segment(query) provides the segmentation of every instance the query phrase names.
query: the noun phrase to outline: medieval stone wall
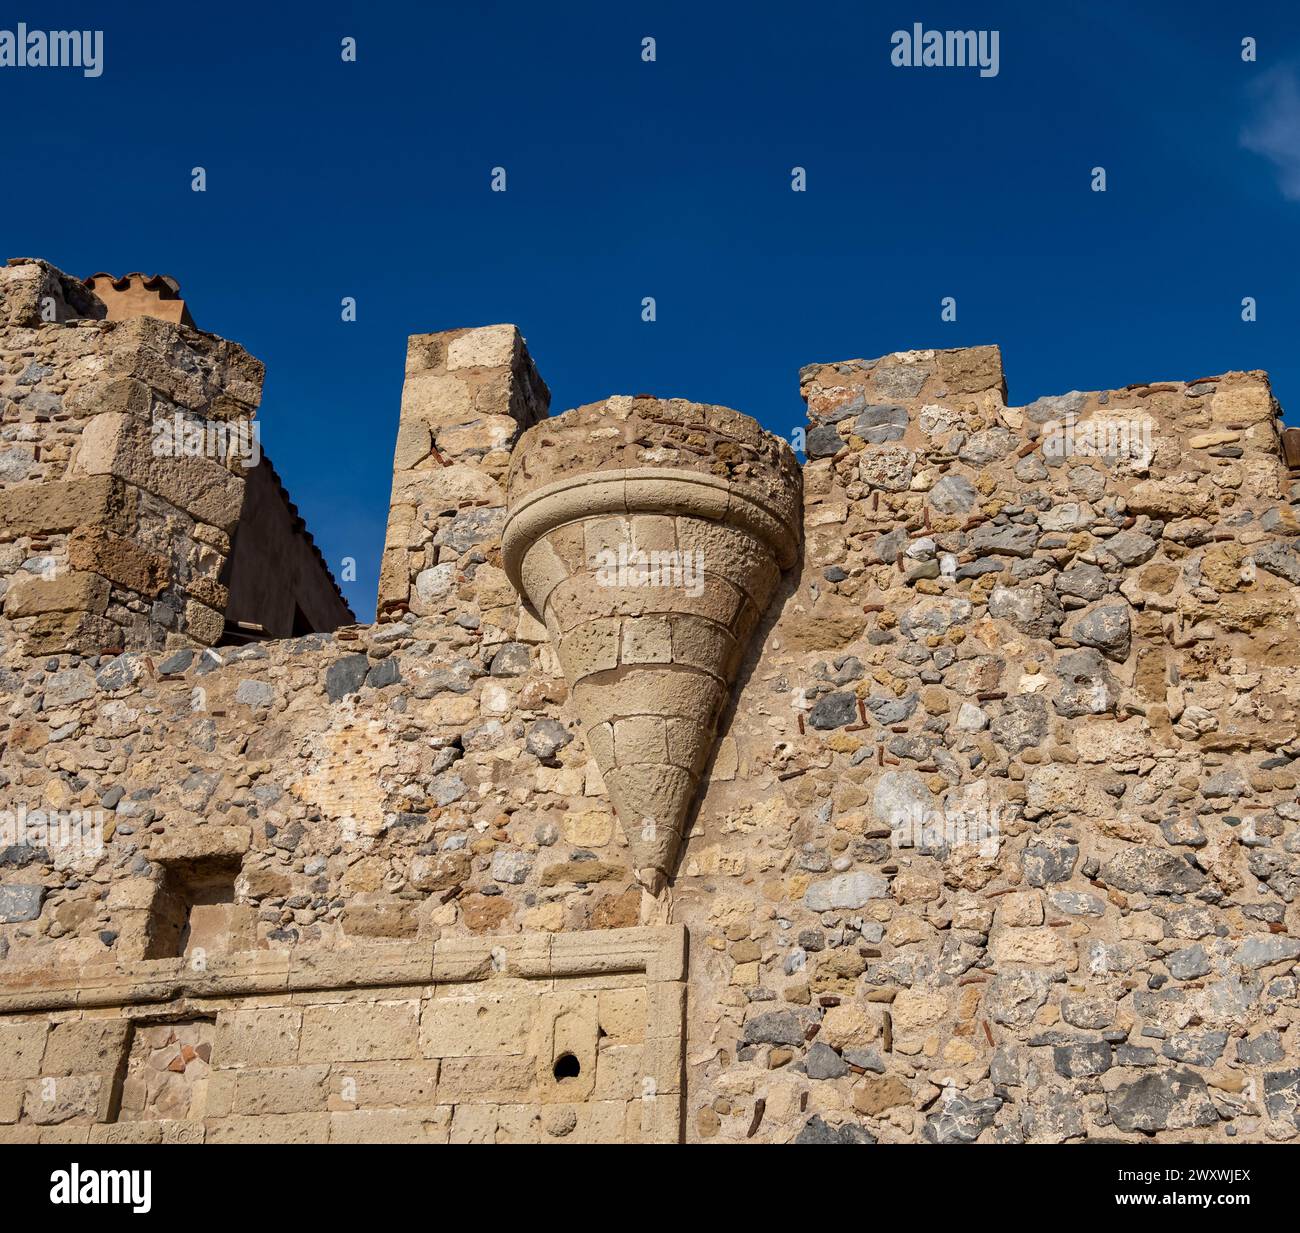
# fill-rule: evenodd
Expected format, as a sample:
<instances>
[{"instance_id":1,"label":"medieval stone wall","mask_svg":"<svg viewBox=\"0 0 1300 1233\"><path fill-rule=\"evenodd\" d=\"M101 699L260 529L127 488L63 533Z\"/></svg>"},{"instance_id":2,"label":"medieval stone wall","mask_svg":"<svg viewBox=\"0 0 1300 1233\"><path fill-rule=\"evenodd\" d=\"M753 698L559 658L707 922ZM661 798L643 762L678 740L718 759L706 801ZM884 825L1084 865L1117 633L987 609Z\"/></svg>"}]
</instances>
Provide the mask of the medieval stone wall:
<instances>
[{"instance_id":1,"label":"medieval stone wall","mask_svg":"<svg viewBox=\"0 0 1300 1233\"><path fill-rule=\"evenodd\" d=\"M1010 408L997 348L911 353L804 369L809 418L799 553L773 574L771 599L744 640L669 876L639 879L637 806L608 792L553 634L513 587L501 537L513 510L509 447L546 409L539 378L512 326L412 339L378 624L226 651L34 654L22 617L4 620L2 789L11 809L102 812L104 847L13 842L0 853L0 1139L457 1137L575 1140L590 1137L747 1141L1293 1140L1298 1131L1297 906L1300 871L1297 487L1278 453L1278 409L1261 372L1058 397ZM509 1093L440 1055L422 1025L441 996L469 998L484 1039L520 1038L529 1079ZM667 431L675 451L717 451L715 408L628 398L605 406L627 456L653 467ZM621 996L667 981L642 1032L657 1059L601 1051L638 1045L600 1004L606 976ZM548 999L562 993L593 1089L562 1088ZM699 468L725 479L778 445L735 420L736 447ZM475 953L470 989L437 972L440 954ZM564 974L530 958L568 946L595 958ZM662 610L618 615L692 628L670 586ZM612 465L590 451L566 476ZM339 1101L367 1058L376 1074ZM308 1018L337 1024L308 1044Z\"/></svg>"},{"instance_id":2,"label":"medieval stone wall","mask_svg":"<svg viewBox=\"0 0 1300 1233\"><path fill-rule=\"evenodd\" d=\"M239 514L244 486L239 459L181 450L165 457L155 447L154 422L175 423L178 416L197 431L234 422L250 423L260 398L263 366L233 343L146 315L109 322L102 303L80 284L43 262L21 261L0 269L0 313L7 321L0 358L4 445L0 455L0 583L4 589L4 613L31 653L162 648L170 644L214 644L222 633L226 591L218 580Z\"/></svg>"},{"instance_id":3,"label":"medieval stone wall","mask_svg":"<svg viewBox=\"0 0 1300 1233\"><path fill-rule=\"evenodd\" d=\"M295 602L308 613L311 629L331 628L352 617L328 570L288 506L269 462L262 462L254 418L261 394L263 365L237 345L192 327L182 301L149 292L127 278L135 292L118 296L104 276L96 284L113 300L111 313L93 292L45 262L19 259L0 269L0 425L0 591L5 613L30 654L70 652L92 654L215 644L222 636L230 598L226 582L232 565L238 565L240 586L234 617L288 633L293 628ZM242 514L261 521L238 553L231 545ZM280 592L262 606L258 587L263 573L271 573ZM150 280L171 291L169 280Z\"/></svg>"}]
</instances>

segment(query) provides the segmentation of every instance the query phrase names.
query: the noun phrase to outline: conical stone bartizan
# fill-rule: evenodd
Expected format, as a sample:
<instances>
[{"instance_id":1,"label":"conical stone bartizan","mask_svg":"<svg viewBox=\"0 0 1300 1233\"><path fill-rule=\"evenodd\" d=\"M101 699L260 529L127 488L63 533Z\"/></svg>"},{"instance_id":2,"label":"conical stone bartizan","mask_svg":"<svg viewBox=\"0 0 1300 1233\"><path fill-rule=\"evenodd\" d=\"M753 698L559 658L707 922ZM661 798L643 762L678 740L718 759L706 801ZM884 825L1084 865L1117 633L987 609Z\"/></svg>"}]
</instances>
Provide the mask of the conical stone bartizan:
<instances>
[{"instance_id":1,"label":"conical stone bartizan","mask_svg":"<svg viewBox=\"0 0 1300 1233\"><path fill-rule=\"evenodd\" d=\"M797 557L801 519L801 472L791 449L750 418L729 409L675 400L616 397L548 419L525 432L514 450L508 484L508 512L503 538L504 567L514 585L543 619L565 672L588 742L629 842L638 880L652 894L660 894L674 870L688 815L739 665L781 574Z\"/></svg>"}]
</instances>

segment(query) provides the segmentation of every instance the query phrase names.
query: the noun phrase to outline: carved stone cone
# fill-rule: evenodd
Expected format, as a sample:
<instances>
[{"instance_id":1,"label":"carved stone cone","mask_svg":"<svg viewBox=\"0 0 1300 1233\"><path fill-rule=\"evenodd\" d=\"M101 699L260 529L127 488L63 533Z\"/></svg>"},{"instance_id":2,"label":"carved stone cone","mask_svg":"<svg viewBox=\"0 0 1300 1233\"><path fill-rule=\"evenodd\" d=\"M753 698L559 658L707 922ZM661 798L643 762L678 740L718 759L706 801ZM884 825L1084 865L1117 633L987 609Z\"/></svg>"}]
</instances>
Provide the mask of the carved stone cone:
<instances>
[{"instance_id":1,"label":"carved stone cone","mask_svg":"<svg viewBox=\"0 0 1300 1233\"><path fill-rule=\"evenodd\" d=\"M781 575L797 558L801 520L801 472L791 449L748 417L725 408L674 400L616 397L559 415L526 431L515 448L509 478L502 564L514 585L544 621L563 668L589 744L629 842L639 883L659 895L673 873L692 803L715 742L716 727L748 644Z\"/></svg>"}]
</instances>

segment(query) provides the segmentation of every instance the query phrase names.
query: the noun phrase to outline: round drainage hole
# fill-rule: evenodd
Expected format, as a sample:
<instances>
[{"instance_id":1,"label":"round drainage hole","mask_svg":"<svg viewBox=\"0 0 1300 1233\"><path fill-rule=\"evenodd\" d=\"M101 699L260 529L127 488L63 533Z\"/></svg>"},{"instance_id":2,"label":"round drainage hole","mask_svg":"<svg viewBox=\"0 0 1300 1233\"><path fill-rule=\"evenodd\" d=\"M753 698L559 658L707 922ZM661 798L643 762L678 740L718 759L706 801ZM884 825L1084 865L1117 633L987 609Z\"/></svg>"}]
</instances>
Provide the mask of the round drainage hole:
<instances>
[{"instance_id":1,"label":"round drainage hole","mask_svg":"<svg viewBox=\"0 0 1300 1233\"><path fill-rule=\"evenodd\" d=\"M556 1080L560 1080L579 1077L581 1070L580 1061L571 1053L565 1052L556 1059L553 1068L553 1074Z\"/></svg>"}]
</instances>

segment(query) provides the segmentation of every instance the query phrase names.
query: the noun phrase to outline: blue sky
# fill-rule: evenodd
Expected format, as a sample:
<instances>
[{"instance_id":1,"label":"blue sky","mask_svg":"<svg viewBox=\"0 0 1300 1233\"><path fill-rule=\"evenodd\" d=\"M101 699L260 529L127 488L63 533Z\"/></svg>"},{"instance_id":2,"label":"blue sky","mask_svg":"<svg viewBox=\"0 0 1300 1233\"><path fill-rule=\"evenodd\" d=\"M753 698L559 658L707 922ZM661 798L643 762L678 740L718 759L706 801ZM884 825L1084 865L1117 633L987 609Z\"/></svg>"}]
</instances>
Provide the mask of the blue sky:
<instances>
[{"instance_id":1,"label":"blue sky","mask_svg":"<svg viewBox=\"0 0 1300 1233\"><path fill-rule=\"evenodd\" d=\"M915 348L1000 343L1014 404L1049 393L1265 367L1293 423L1300 411L1300 90L1300 13L1292 5L1076 3L599 3L90 5L44 2L0 16L0 28L102 28L105 71L91 80L72 70L0 69L9 176L0 203L1 256L43 256L77 276L139 269L177 276L199 326L237 340L267 363L262 440L337 574L344 556L357 559L358 580L343 587L360 618L372 616L407 334L513 320L553 390L553 413L618 392L648 392L732 405L786 435L803 420L797 376L800 365ZM920 21L928 29L997 29L1000 72L891 66L891 33ZM488 191L493 166L507 168L508 192ZM793 166L807 168L807 192L790 191ZM357 322L340 320L342 297L357 298ZM207 169L207 192L191 192L192 167ZM341 62L343 37L357 39L357 63ZM957 321L940 321L940 300L955 297ZM1107 192L1090 191L1093 167L1106 168ZM1245 36L1258 40L1258 62L1241 61ZM1258 320L1241 321L1242 297L1256 298ZM656 38L657 61L641 61L642 37ZM644 296L656 298L657 321L640 320Z\"/></svg>"}]
</instances>

